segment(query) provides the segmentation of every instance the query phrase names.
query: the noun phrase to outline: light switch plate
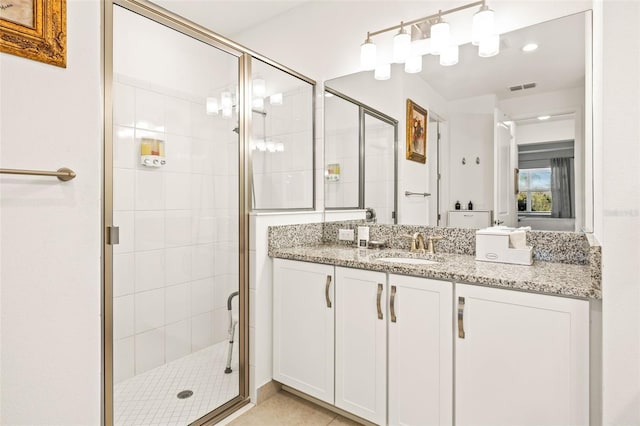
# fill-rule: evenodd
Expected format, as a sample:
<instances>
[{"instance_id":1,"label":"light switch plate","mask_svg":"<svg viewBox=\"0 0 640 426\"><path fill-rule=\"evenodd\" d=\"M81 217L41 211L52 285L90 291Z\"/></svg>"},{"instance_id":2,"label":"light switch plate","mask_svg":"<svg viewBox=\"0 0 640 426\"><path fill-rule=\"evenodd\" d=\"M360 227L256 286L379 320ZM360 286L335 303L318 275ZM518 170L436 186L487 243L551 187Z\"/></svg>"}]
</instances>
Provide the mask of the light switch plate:
<instances>
[{"instance_id":1,"label":"light switch plate","mask_svg":"<svg viewBox=\"0 0 640 426\"><path fill-rule=\"evenodd\" d=\"M355 236L354 234L354 230L350 229L339 229L338 235L338 239L342 241L353 241Z\"/></svg>"}]
</instances>

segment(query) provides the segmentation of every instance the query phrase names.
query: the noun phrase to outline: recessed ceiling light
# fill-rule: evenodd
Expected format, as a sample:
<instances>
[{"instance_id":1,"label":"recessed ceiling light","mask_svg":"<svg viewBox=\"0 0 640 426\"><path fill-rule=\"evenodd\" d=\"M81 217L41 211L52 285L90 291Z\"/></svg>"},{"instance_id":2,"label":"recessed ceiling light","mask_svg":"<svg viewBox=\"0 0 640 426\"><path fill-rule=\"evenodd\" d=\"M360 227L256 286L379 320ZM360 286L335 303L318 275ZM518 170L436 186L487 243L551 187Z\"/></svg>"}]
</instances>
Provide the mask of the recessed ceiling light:
<instances>
[{"instance_id":1,"label":"recessed ceiling light","mask_svg":"<svg viewBox=\"0 0 640 426\"><path fill-rule=\"evenodd\" d=\"M522 51L525 52L531 52L537 50L539 46L535 43L529 43L522 47Z\"/></svg>"},{"instance_id":2,"label":"recessed ceiling light","mask_svg":"<svg viewBox=\"0 0 640 426\"><path fill-rule=\"evenodd\" d=\"M544 120L548 120L550 117L550 115L541 115L543 116L538 116L537 119L542 121Z\"/></svg>"}]
</instances>

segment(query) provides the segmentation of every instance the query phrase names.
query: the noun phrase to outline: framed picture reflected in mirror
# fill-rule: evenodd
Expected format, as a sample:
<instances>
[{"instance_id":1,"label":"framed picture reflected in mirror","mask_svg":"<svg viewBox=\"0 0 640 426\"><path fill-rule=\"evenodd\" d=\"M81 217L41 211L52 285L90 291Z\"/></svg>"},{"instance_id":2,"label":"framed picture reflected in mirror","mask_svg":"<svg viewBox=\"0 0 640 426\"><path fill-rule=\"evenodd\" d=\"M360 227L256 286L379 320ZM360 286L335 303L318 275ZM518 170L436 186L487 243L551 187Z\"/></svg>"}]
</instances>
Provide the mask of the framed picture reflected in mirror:
<instances>
[{"instance_id":1,"label":"framed picture reflected in mirror","mask_svg":"<svg viewBox=\"0 0 640 426\"><path fill-rule=\"evenodd\" d=\"M406 153L406 159L426 164L428 111L416 104L411 100L407 98L406 123L406 142L407 146Z\"/></svg>"}]
</instances>

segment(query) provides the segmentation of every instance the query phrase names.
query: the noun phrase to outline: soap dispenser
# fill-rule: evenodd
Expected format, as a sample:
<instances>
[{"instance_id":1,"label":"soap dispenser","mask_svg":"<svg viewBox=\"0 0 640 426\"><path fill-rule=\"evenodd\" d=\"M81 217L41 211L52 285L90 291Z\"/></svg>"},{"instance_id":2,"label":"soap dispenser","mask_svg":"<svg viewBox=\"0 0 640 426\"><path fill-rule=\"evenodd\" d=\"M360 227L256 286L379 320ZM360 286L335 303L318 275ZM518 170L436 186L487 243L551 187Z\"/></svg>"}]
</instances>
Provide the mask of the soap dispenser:
<instances>
[{"instance_id":1,"label":"soap dispenser","mask_svg":"<svg viewBox=\"0 0 640 426\"><path fill-rule=\"evenodd\" d=\"M455 206L455 210L459 210L461 209L461 205L459 201L456 201Z\"/></svg>"},{"instance_id":2,"label":"soap dispenser","mask_svg":"<svg viewBox=\"0 0 640 426\"><path fill-rule=\"evenodd\" d=\"M471 201L469 201L468 206L468 210L473 210L473 205Z\"/></svg>"}]
</instances>

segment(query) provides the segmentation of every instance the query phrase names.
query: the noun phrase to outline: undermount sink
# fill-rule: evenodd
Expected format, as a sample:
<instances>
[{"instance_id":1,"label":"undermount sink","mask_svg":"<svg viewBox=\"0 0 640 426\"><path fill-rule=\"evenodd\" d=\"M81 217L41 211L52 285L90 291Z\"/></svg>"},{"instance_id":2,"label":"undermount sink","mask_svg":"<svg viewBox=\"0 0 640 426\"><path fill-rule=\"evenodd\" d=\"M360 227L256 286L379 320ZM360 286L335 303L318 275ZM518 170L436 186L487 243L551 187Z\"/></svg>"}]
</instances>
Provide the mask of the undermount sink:
<instances>
[{"instance_id":1,"label":"undermount sink","mask_svg":"<svg viewBox=\"0 0 640 426\"><path fill-rule=\"evenodd\" d=\"M389 257L385 258L378 258L374 260L378 261L394 263L400 263L418 265L429 265L436 264L439 262L431 260L419 258L397 257Z\"/></svg>"}]
</instances>

